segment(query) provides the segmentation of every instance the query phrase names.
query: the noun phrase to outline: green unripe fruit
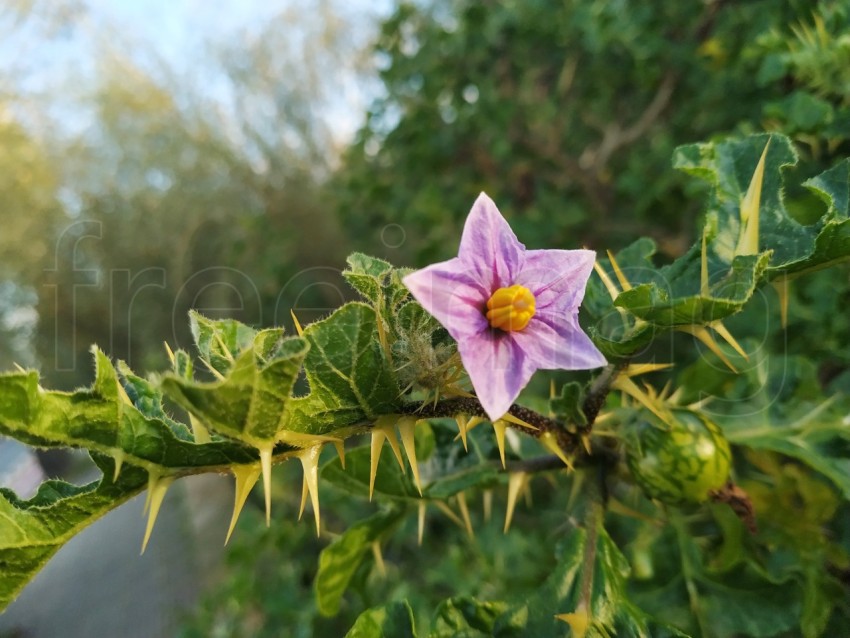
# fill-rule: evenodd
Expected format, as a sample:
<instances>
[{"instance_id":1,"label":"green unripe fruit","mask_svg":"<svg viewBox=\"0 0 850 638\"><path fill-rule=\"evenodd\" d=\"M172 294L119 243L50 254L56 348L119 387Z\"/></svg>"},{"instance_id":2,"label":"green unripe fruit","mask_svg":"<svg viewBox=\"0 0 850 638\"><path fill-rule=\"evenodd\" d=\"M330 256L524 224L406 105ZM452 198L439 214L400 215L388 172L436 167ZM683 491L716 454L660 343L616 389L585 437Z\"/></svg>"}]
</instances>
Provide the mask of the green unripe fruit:
<instances>
[{"instance_id":1,"label":"green unripe fruit","mask_svg":"<svg viewBox=\"0 0 850 638\"><path fill-rule=\"evenodd\" d=\"M724 486L729 478L731 455L729 444L718 427L703 415L687 409L670 409L671 418L669 423L643 410L639 419L628 426L627 443L627 463L637 483L649 497L670 504L702 503L708 499L709 493Z\"/></svg>"}]
</instances>

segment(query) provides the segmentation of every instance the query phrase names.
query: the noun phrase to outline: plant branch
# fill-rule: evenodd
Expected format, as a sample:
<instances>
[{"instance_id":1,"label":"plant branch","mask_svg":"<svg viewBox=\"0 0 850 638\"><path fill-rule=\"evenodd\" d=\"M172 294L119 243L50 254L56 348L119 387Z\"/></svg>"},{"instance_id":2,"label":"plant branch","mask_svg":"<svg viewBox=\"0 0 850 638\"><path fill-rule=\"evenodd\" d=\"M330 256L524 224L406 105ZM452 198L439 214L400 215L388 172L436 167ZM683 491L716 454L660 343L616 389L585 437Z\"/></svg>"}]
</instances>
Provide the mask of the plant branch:
<instances>
[{"instance_id":1,"label":"plant branch","mask_svg":"<svg viewBox=\"0 0 850 638\"><path fill-rule=\"evenodd\" d=\"M586 434L590 431L601 409L604 405L613 383L620 372L628 366L628 359L616 364L609 364L603 371L594 381L582 406L582 410L585 416L587 422L582 428L582 432Z\"/></svg>"},{"instance_id":2,"label":"plant branch","mask_svg":"<svg viewBox=\"0 0 850 638\"><path fill-rule=\"evenodd\" d=\"M604 519L603 488L604 475L600 473L600 482L597 486L591 483L588 508L585 523L587 537L582 564L581 579L579 585L579 595L577 607L577 611L583 611L587 614L588 618L592 618L592 592L598 546L599 532Z\"/></svg>"},{"instance_id":3,"label":"plant branch","mask_svg":"<svg viewBox=\"0 0 850 638\"><path fill-rule=\"evenodd\" d=\"M580 425L573 423L567 424L526 407L514 403L509 409L508 414L529 425L528 426L509 421L510 426L536 438L548 433L553 435L564 452L575 457L586 455L584 439L588 436L616 377L626 367L627 361L608 365L594 381L582 405L582 409L587 423ZM478 399L473 397L447 399L431 404L410 403L402 408L402 412L424 418L453 418L460 414L489 418Z\"/></svg>"}]
</instances>

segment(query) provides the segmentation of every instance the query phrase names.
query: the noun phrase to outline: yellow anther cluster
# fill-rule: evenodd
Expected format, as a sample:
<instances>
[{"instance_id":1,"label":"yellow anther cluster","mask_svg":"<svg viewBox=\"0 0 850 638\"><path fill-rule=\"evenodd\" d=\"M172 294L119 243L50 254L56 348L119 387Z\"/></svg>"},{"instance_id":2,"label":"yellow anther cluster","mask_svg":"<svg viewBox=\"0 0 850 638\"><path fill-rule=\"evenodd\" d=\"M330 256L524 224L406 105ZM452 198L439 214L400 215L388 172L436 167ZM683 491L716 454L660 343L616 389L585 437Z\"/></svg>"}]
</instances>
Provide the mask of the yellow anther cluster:
<instances>
[{"instance_id":1,"label":"yellow anther cluster","mask_svg":"<svg viewBox=\"0 0 850 638\"><path fill-rule=\"evenodd\" d=\"M486 316L491 326L506 331L516 331L524 329L535 313L535 298L531 291L520 284L496 290L487 302L487 311Z\"/></svg>"}]
</instances>

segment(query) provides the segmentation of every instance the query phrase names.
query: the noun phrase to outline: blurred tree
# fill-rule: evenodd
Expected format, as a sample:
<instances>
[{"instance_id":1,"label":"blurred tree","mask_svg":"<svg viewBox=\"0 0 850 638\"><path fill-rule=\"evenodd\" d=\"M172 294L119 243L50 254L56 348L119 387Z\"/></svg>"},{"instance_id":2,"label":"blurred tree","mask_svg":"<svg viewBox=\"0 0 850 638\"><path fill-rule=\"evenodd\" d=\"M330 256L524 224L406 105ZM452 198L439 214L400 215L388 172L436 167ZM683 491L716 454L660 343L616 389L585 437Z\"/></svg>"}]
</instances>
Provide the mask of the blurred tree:
<instances>
[{"instance_id":1,"label":"blurred tree","mask_svg":"<svg viewBox=\"0 0 850 638\"><path fill-rule=\"evenodd\" d=\"M726 131L783 127L767 106L802 92L796 99L810 100L807 85L823 93L837 90L831 78L845 73L847 9L798 0L671 2L647 4L596 0L589 2L484 2L436 0L425 3L403 2L384 24L375 49L386 94L374 103L339 176L340 211L349 234L377 244L377 235L388 223L402 224L407 243L384 254L397 263L417 263L452 254L461 221L478 191L487 190L512 217L514 228L534 246L590 244L598 248L615 247L642 233L653 234L669 254L681 253L692 233L696 212L685 205L686 179L669 171L672 148ZM811 126L805 133L834 140L823 160L847 145L848 131L838 138L821 126ZM825 47L833 52L830 72L813 63ZM811 27L813 13L822 9L830 18ZM823 95L817 100L847 100L845 89L841 96ZM836 36L824 43L824 23Z\"/></svg>"},{"instance_id":2,"label":"blurred tree","mask_svg":"<svg viewBox=\"0 0 850 638\"><path fill-rule=\"evenodd\" d=\"M64 216L55 196L59 178L54 169L51 160L37 141L21 126L14 121L6 105L0 101L0 217L2 224L0 235L0 364L6 369L14 364L31 365L35 364L30 339L37 323L34 308L35 294L31 286L40 275L39 265L47 258L52 248L51 235Z\"/></svg>"},{"instance_id":3,"label":"blurred tree","mask_svg":"<svg viewBox=\"0 0 850 638\"><path fill-rule=\"evenodd\" d=\"M182 71L139 43L112 32L107 38L84 20L67 24L92 36L88 44L98 56L92 73L80 71L61 108L66 127L50 120L51 96L15 95L17 120L31 123L33 110L44 118L37 124L50 127L50 141L24 149L25 127L11 119L1 138L20 136L20 143L6 145L0 162L17 162L17 173L4 171L3 179L21 182L20 195L5 187L19 213L13 231L0 239L0 263L17 265L7 276L38 295L38 354L50 383L67 388L88 380L88 345L98 342L114 356L148 368L163 362L162 338L176 345L188 344L187 312L192 306L212 315L225 314L253 324L289 323L289 308L296 307L301 321L311 321L338 305L347 290L338 274L346 253L346 241L320 190L337 160L345 130L328 123L344 107L332 82L360 74L364 60L351 53L358 40L349 35L357 15L344 12L333 2L323 2L314 13L283 8L258 28L246 28L225 44L206 39L195 62ZM21 15L50 11L36 2L16 8ZM29 166L40 158L45 158L37 171ZM14 176L30 175L26 183Z\"/></svg>"}]
</instances>

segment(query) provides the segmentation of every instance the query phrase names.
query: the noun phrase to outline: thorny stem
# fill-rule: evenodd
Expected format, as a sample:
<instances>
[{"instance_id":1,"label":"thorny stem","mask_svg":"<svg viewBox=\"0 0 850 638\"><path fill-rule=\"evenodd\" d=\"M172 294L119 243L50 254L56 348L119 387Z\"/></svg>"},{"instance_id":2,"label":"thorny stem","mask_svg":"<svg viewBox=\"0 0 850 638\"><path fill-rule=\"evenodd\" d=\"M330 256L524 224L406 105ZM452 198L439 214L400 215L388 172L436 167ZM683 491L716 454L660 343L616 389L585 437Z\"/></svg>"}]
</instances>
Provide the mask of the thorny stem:
<instances>
[{"instance_id":1,"label":"thorny stem","mask_svg":"<svg viewBox=\"0 0 850 638\"><path fill-rule=\"evenodd\" d=\"M628 358L620 363L607 365L602 373L595 379L582 406L582 410L588 423L582 427L583 433L589 433L590 430L604 404L613 383L620 372L628 366Z\"/></svg>"},{"instance_id":2,"label":"thorny stem","mask_svg":"<svg viewBox=\"0 0 850 638\"><path fill-rule=\"evenodd\" d=\"M582 572L579 587L579 596L577 609L586 611L589 617L592 617L591 600L599 535L599 531L602 526L604 515L604 506L603 502L604 494L602 487L604 479L604 473L600 473L599 478L600 484L590 488L589 503L585 524L587 537L582 564Z\"/></svg>"},{"instance_id":3,"label":"thorny stem","mask_svg":"<svg viewBox=\"0 0 850 638\"><path fill-rule=\"evenodd\" d=\"M705 636L705 628L696 581L697 576L696 572L697 566L693 564L687 547L687 543L690 537L683 517L680 512L670 509L670 520L675 531L680 555L682 573L689 599L691 610L697 620L701 634Z\"/></svg>"},{"instance_id":4,"label":"thorny stem","mask_svg":"<svg viewBox=\"0 0 850 638\"><path fill-rule=\"evenodd\" d=\"M616 377L626 367L627 362L608 365L594 381L582 406L586 419L586 424L580 426L576 424L567 424L520 405L514 403L507 412L537 429L531 429L513 422L510 425L536 438L545 433L552 433L565 453L576 456L582 455L585 451L582 438L589 434ZM476 398L451 398L432 404L409 403L401 411L423 418L453 417L459 414L489 418L480 403Z\"/></svg>"}]
</instances>

